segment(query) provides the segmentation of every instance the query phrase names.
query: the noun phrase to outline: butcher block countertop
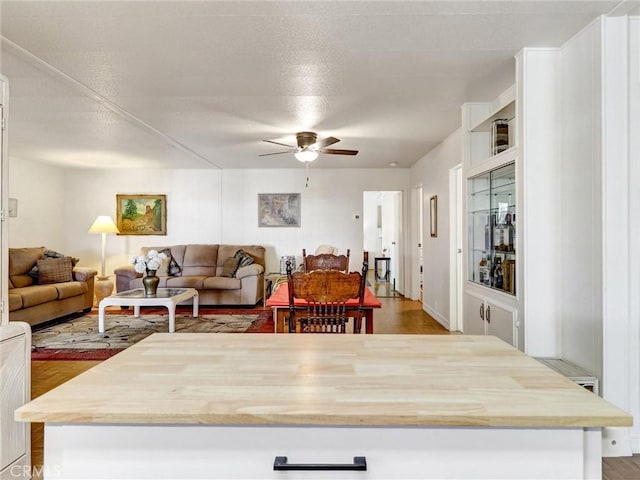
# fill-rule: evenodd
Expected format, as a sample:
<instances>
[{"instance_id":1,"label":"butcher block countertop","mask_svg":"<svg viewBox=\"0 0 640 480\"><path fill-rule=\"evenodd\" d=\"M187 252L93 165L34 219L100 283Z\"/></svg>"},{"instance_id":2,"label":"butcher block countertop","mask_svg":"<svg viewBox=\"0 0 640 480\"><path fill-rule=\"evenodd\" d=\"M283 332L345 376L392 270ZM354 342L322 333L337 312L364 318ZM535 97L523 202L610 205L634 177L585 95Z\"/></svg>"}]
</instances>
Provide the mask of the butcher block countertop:
<instances>
[{"instance_id":1,"label":"butcher block countertop","mask_svg":"<svg viewBox=\"0 0 640 480\"><path fill-rule=\"evenodd\" d=\"M498 339L490 336L368 335L304 335L156 333L130 348L16 410L16 420L37 422L78 423L260 425L419 426L574 427L631 426L631 416Z\"/></svg>"}]
</instances>

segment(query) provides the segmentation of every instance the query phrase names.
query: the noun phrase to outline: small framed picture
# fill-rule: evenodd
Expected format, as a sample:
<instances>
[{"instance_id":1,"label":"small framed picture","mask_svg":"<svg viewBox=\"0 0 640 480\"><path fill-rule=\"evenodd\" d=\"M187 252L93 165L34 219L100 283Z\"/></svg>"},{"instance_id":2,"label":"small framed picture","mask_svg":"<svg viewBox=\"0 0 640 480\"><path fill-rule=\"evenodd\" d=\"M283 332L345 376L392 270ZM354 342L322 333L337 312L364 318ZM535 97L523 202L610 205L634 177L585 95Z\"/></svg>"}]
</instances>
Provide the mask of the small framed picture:
<instances>
[{"instance_id":1,"label":"small framed picture","mask_svg":"<svg viewBox=\"0 0 640 480\"><path fill-rule=\"evenodd\" d=\"M437 195L435 195L430 198L430 237L437 237Z\"/></svg>"},{"instance_id":2,"label":"small framed picture","mask_svg":"<svg viewBox=\"0 0 640 480\"><path fill-rule=\"evenodd\" d=\"M145 194L116 194L116 200L117 204L116 213L117 217L116 221L119 232L119 235L167 235L166 220L167 205L166 202L166 195L162 194L155 195Z\"/></svg>"},{"instance_id":3,"label":"small framed picture","mask_svg":"<svg viewBox=\"0 0 640 480\"><path fill-rule=\"evenodd\" d=\"M258 194L258 227L300 227L301 205L301 193L285 193L283 194Z\"/></svg>"}]
</instances>

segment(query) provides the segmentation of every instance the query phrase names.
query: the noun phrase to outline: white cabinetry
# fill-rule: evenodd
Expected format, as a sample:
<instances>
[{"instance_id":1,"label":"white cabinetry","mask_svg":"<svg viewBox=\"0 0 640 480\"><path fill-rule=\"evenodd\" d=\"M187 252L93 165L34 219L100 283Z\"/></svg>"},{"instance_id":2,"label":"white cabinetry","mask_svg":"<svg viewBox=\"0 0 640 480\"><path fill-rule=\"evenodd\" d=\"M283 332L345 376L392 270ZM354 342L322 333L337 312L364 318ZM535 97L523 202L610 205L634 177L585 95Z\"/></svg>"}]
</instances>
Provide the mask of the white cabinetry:
<instances>
[{"instance_id":1,"label":"white cabinetry","mask_svg":"<svg viewBox=\"0 0 640 480\"><path fill-rule=\"evenodd\" d=\"M465 277L463 317L463 330L465 334L494 335L519 348L524 349L523 330L519 324L521 303L519 291L522 277L519 245L521 210L519 177L518 122L516 96L515 84L491 102L464 104L462 110L462 123L465 129L464 142L465 243Z\"/></svg>"},{"instance_id":2,"label":"white cabinetry","mask_svg":"<svg viewBox=\"0 0 640 480\"><path fill-rule=\"evenodd\" d=\"M471 335L493 335L518 348L519 346L518 336L519 331L518 318L518 309L507 304L496 301L487 296L482 296L482 292L467 291L464 295L464 308L465 312L464 321L464 333Z\"/></svg>"},{"instance_id":3,"label":"white cabinetry","mask_svg":"<svg viewBox=\"0 0 640 480\"><path fill-rule=\"evenodd\" d=\"M14 421L14 411L19 407L28 402L30 398L30 356L31 334L28 324L20 322L12 322L7 325L0 326L0 480L24 478L30 478L30 424Z\"/></svg>"}]
</instances>

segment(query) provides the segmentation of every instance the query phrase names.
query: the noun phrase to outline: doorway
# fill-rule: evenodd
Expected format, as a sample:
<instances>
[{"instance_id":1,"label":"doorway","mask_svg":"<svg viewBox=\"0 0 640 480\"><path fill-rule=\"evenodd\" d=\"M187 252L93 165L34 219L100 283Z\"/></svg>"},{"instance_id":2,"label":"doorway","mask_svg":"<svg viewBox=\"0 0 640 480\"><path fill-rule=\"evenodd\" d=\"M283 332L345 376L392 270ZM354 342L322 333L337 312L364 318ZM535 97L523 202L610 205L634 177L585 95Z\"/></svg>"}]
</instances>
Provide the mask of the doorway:
<instances>
[{"instance_id":1,"label":"doorway","mask_svg":"<svg viewBox=\"0 0 640 480\"><path fill-rule=\"evenodd\" d=\"M376 296L383 297L392 297L401 295L404 290L403 280L404 276L402 243L403 199L401 191L364 191L363 196L363 250L369 253L369 265L368 284Z\"/></svg>"}]
</instances>

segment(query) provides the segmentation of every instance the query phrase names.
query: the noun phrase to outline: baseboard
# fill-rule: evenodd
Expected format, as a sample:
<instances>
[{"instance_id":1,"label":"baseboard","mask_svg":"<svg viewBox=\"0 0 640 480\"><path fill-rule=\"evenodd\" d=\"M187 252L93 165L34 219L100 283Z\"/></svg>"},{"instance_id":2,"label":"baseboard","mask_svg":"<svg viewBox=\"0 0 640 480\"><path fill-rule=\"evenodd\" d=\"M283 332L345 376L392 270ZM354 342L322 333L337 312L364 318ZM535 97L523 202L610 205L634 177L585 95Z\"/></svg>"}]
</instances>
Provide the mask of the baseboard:
<instances>
[{"instance_id":1,"label":"baseboard","mask_svg":"<svg viewBox=\"0 0 640 480\"><path fill-rule=\"evenodd\" d=\"M449 320L444 317L439 313L426 304L423 304L423 310L433 318L445 328L450 331L450 325Z\"/></svg>"}]
</instances>

